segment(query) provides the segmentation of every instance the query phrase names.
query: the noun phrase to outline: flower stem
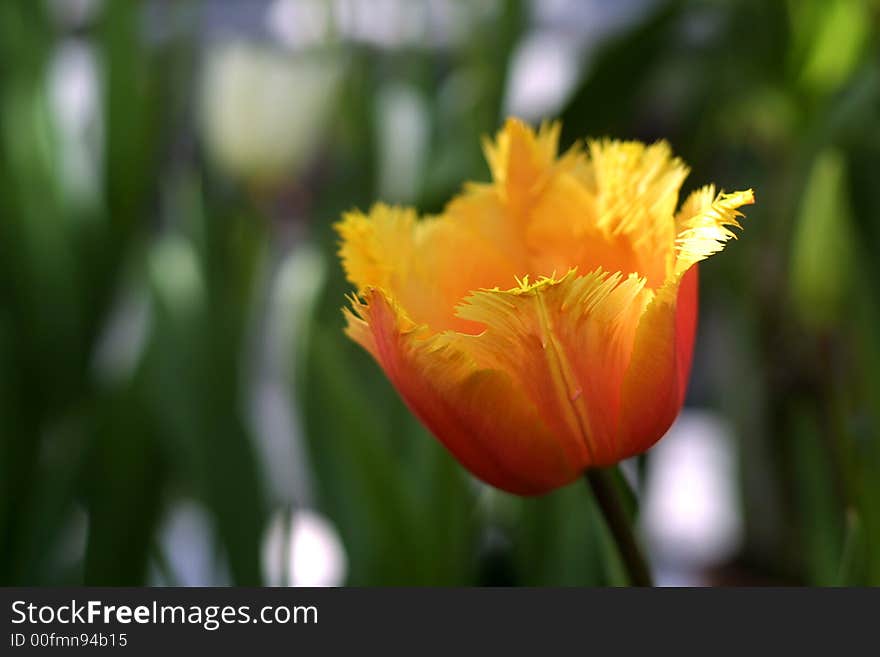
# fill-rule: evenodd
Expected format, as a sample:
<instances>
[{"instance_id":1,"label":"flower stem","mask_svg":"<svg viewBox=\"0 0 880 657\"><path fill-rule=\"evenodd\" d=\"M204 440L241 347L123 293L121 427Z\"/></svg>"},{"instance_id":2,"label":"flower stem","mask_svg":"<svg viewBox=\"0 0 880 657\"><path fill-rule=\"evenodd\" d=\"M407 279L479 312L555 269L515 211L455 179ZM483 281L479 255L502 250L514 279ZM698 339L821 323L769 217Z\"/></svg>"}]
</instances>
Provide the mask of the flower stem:
<instances>
[{"instance_id":1,"label":"flower stem","mask_svg":"<svg viewBox=\"0 0 880 657\"><path fill-rule=\"evenodd\" d=\"M607 525L613 537L622 561L629 576L631 584L635 586L653 586L651 572L635 538L629 518L617 492L613 478L613 469L588 469L585 474L585 478L601 511Z\"/></svg>"}]
</instances>

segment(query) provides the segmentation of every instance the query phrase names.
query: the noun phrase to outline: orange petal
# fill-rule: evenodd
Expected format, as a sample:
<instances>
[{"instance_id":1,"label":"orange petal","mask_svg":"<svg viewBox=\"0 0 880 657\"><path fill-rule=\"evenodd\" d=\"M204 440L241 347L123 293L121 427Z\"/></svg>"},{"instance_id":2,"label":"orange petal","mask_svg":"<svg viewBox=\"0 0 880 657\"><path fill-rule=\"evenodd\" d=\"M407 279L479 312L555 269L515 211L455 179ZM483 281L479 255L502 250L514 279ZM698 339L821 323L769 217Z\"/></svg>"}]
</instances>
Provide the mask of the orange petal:
<instances>
[{"instance_id":1,"label":"orange petal","mask_svg":"<svg viewBox=\"0 0 880 657\"><path fill-rule=\"evenodd\" d=\"M475 229L480 225L449 221L447 217L432 217L419 220L412 209L375 204L368 215L355 211L347 213L335 227L342 239L339 253L348 278L360 289L375 287L383 288L403 305L409 317L418 323L427 325L436 332L449 329L470 333L477 332L482 328L455 316L455 307L471 290L493 285L500 281L512 281L519 271L518 264L500 250L487 234Z\"/></svg>"},{"instance_id":2,"label":"orange petal","mask_svg":"<svg viewBox=\"0 0 880 657\"><path fill-rule=\"evenodd\" d=\"M494 142L488 140L484 141L484 151L491 170L493 179L502 191L502 198L514 209L522 208L534 194L538 192L550 169L555 164L561 127L559 123L543 124L536 134L531 128L520 120L511 118L499 132Z\"/></svg>"},{"instance_id":3,"label":"orange petal","mask_svg":"<svg viewBox=\"0 0 880 657\"><path fill-rule=\"evenodd\" d=\"M558 438L540 418L534 406L517 383L503 370L478 368L468 354L457 348L455 341L461 334L426 337L426 330L410 321L399 307L381 290L369 289L364 292L364 302L354 300L354 312L348 312L348 334L367 349L376 359L411 410L465 467L487 483L516 494L527 495L539 494L568 483L580 475L582 467L568 457Z\"/></svg>"},{"instance_id":4,"label":"orange petal","mask_svg":"<svg viewBox=\"0 0 880 657\"><path fill-rule=\"evenodd\" d=\"M618 434L615 442L618 448L618 461L647 450L666 433L680 410L685 398L690 370L697 322L698 267L694 266L680 279L671 279L656 295L643 314L634 338L632 357L622 386Z\"/></svg>"},{"instance_id":5,"label":"orange petal","mask_svg":"<svg viewBox=\"0 0 880 657\"><path fill-rule=\"evenodd\" d=\"M684 275L678 290L676 312L676 347L678 390L678 404L679 408L683 405L685 398L690 375L698 316L698 290L699 284L698 265L694 264Z\"/></svg>"},{"instance_id":6,"label":"orange petal","mask_svg":"<svg viewBox=\"0 0 880 657\"><path fill-rule=\"evenodd\" d=\"M580 460L581 467L610 464L617 460L615 443L621 387L631 353L639 318L653 293L645 288L645 280L633 275L625 278L619 273L611 275L600 270L581 277L573 270L559 280L545 279L531 285L526 281L518 288L506 291L486 290L473 294L459 309L460 316L485 325L487 330L478 336L463 337L458 343L481 366L505 371L519 385L537 409L545 423L562 442L571 459Z\"/></svg>"}]
</instances>

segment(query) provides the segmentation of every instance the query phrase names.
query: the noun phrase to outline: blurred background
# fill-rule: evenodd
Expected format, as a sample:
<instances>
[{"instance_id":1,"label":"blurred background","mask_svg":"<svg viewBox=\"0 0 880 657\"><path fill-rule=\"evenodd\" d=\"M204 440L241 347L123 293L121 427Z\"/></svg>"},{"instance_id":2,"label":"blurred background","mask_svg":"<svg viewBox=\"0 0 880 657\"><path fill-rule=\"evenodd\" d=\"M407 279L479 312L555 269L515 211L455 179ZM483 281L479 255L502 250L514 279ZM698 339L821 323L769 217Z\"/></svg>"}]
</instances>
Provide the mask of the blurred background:
<instances>
[{"instance_id":1,"label":"blurred background","mask_svg":"<svg viewBox=\"0 0 880 657\"><path fill-rule=\"evenodd\" d=\"M342 335L345 282L331 225L346 210L382 199L436 213L466 180L488 180L479 139L496 131L505 117L562 118L564 146L586 136L667 140L693 168L684 193L706 182L757 192L740 240L701 267L701 310L694 371L685 411L657 448L623 468L639 496L638 522L661 584L880 584L880 135L880 3L875 0L537 0L532 2L364 0L10 0L0 3L0 584L300 585L619 585L626 580L585 485L578 483L541 498L519 499L478 484L414 421L369 355Z\"/></svg>"}]
</instances>

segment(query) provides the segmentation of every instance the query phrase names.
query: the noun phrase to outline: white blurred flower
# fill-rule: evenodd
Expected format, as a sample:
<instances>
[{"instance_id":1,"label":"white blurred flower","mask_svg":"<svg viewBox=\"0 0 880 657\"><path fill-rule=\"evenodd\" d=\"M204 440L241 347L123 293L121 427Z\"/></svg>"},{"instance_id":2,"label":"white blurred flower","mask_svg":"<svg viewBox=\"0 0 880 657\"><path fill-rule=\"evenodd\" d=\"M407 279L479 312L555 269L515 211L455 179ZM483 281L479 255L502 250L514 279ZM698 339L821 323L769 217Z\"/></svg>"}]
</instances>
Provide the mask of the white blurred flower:
<instances>
[{"instance_id":1,"label":"white blurred flower","mask_svg":"<svg viewBox=\"0 0 880 657\"><path fill-rule=\"evenodd\" d=\"M301 508L291 514L283 511L276 514L270 523L263 542L263 567L265 583L271 586L285 585L314 587L343 585L347 572L347 556L337 531L327 518L309 509Z\"/></svg>"},{"instance_id":2,"label":"white blurred flower","mask_svg":"<svg viewBox=\"0 0 880 657\"><path fill-rule=\"evenodd\" d=\"M651 453L641 518L655 561L658 583L692 585L700 583L699 574L704 568L721 563L735 553L742 539L743 526L738 497L735 455L729 425L716 414L706 411L685 410Z\"/></svg>"},{"instance_id":3,"label":"white blurred flower","mask_svg":"<svg viewBox=\"0 0 880 657\"><path fill-rule=\"evenodd\" d=\"M205 145L216 164L228 174L258 184L270 184L297 173L313 154L323 135L331 107L342 76L342 67L338 59L330 55L304 54L300 55L286 54L268 47L244 43L217 45L208 51L203 72L201 95L201 126Z\"/></svg>"}]
</instances>

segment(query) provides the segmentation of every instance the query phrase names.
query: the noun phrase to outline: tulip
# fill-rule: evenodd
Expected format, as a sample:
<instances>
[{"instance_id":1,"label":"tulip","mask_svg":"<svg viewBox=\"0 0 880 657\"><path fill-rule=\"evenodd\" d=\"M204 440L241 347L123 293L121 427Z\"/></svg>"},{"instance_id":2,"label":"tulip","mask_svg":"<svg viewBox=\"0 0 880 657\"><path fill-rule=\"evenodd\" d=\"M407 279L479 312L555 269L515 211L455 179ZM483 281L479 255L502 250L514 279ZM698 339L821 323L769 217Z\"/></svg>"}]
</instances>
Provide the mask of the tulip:
<instances>
[{"instance_id":1,"label":"tulip","mask_svg":"<svg viewBox=\"0 0 880 657\"><path fill-rule=\"evenodd\" d=\"M341 238L340 256L348 279L358 288L345 312L348 335L372 354L410 409L469 471L491 485L519 495L537 495L569 483L589 469L608 466L649 449L666 432L683 404L690 370L697 317L697 262L721 250L737 228L738 207L754 202L752 190L718 195L711 184L693 192L676 213L679 189L689 170L664 141L649 145L628 141L589 141L557 156L560 124L545 124L537 131L511 118L493 141L483 144L493 178L490 184L471 183L436 216L418 218L414 210L377 204L367 214L352 210L335 226Z\"/></svg>"}]
</instances>

